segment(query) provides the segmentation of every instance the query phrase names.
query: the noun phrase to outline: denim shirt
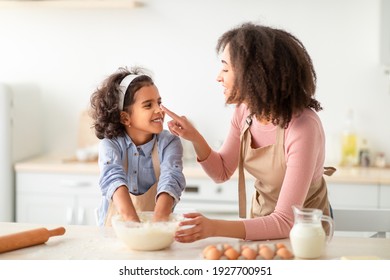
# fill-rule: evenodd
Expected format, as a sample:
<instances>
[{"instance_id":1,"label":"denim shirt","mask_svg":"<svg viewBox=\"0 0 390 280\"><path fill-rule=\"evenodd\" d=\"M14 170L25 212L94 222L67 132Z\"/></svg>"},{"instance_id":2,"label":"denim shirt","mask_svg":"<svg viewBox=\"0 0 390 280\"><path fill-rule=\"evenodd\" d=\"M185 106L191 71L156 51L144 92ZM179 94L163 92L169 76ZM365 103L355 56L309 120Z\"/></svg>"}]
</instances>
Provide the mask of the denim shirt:
<instances>
[{"instance_id":1,"label":"denim shirt","mask_svg":"<svg viewBox=\"0 0 390 280\"><path fill-rule=\"evenodd\" d=\"M171 134L167 130L163 130L160 134L155 135L152 140L145 144L140 146L136 146L128 135L111 139L104 139L100 141L99 148L99 157L98 161L100 172L99 184L102 195L102 200L98 214L99 218L98 225L103 226L108 209L109 204L116 189L123 185L127 187L130 193L137 195L145 193L157 180L154 172L151 154L155 141L158 141L158 151L160 166L160 179L158 177L157 194L165 192L172 196L177 204L184 189L186 184L185 178L183 172L183 164L182 160L183 154L183 149L182 144L179 138ZM126 158L128 162L127 170L124 170Z\"/></svg>"}]
</instances>

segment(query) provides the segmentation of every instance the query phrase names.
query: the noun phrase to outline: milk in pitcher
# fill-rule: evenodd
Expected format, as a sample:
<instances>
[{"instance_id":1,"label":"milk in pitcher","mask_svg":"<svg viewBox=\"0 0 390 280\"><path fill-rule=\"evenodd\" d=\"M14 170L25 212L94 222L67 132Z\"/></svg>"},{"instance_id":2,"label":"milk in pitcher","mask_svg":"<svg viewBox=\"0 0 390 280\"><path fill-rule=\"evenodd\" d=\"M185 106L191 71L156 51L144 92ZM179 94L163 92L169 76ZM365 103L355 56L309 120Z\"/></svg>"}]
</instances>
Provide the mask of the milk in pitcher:
<instances>
[{"instance_id":1,"label":"milk in pitcher","mask_svg":"<svg viewBox=\"0 0 390 280\"><path fill-rule=\"evenodd\" d=\"M319 258L323 253L326 243L332 239L334 227L333 219L330 217L323 214L322 210L311 208L304 208L297 206L293 206L294 220L294 224L290 232L290 241L294 254L297 258L310 259ZM322 222L327 222L329 225L329 235L327 236L322 226Z\"/></svg>"},{"instance_id":2,"label":"milk in pitcher","mask_svg":"<svg viewBox=\"0 0 390 280\"><path fill-rule=\"evenodd\" d=\"M296 224L292 229L290 233L290 239L292 248L294 253L296 257L301 258L305 258L309 259L318 258L323 252L325 246L326 236L324 231L322 225L310 224L306 224L302 223L300 224Z\"/></svg>"}]
</instances>

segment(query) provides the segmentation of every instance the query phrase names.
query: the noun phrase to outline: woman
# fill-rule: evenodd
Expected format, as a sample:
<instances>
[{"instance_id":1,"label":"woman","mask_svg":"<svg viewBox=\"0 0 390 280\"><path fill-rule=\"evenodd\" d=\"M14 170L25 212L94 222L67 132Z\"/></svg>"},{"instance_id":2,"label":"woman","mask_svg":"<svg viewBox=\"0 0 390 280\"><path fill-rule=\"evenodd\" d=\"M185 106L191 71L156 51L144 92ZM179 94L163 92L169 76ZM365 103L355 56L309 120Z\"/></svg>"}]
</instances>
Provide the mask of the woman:
<instances>
[{"instance_id":1,"label":"woman","mask_svg":"<svg viewBox=\"0 0 390 280\"><path fill-rule=\"evenodd\" d=\"M224 88L225 100L227 104L236 104L229 134L219 151L212 150L203 137L184 117L180 117L163 106L164 111L173 119L168 124L172 133L192 142L199 162L208 175L216 182L223 182L229 179L237 168L239 168L239 189L240 217L246 217L244 169L256 178L255 190L250 211L250 218L236 221L215 220L209 219L198 213L189 213L182 225L190 226L176 232L176 240L180 242L192 242L206 237L219 236L255 240L287 238L294 221L292 205L322 209L327 216L331 213L324 178L325 136L321 122L316 112L322 109L320 104L314 97L316 85L316 75L311 59L302 43L290 33L282 30L250 23L246 23L238 27L228 31L219 38L216 49L218 53L222 53L222 68L217 78Z\"/></svg>"}]
</instances>

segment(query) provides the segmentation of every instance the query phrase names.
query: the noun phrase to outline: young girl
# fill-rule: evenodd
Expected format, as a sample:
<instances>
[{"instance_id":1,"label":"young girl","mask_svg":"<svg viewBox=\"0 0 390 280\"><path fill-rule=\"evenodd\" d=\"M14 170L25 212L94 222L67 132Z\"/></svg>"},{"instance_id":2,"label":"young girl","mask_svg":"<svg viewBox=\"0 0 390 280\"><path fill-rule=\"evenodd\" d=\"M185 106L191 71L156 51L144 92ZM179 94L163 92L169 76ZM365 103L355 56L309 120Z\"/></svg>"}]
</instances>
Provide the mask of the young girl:
<instances>
[{"instance_id":1,"label":"young girl","mask_svg":"<svg viewBox=\"0 0 390 280\"><path fill-rule=\"evenodd\" d=\"M143 69L133 67L130 71L126 68L119 68L117 72L108 77L98 89L91 96L92 117L94 121L95 134L101 141L99 145L99 160L100 176L99 183L103 197L98 213L99 219L99 225L111 225L111 215L119 213L125 221L132 221L139 222L138 211L154 211L154 221L166 221L178 201L185 186L185 178L182 172L182 161L183 149L180 139L163 129L164 113L160 108L161 102L160 94L151 77L145 74Z\"/></svg>"}]
</instances>

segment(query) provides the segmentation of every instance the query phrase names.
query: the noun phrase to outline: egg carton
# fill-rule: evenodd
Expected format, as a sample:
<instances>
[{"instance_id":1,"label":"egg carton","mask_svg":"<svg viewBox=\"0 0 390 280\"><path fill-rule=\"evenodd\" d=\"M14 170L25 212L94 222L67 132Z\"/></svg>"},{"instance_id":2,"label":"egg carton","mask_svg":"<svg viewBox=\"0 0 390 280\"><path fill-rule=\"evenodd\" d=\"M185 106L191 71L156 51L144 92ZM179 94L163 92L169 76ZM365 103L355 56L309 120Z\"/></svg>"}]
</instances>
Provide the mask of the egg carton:
<instances>
[{"instance_id":1,"label":"egg carton","mask_svg":"<svg viewBox=\"0 0 390 280\"><path fill-rule=\"evenodd\" d=\"M231 245L226 243L224 244L213 244L209 245L204 248L202 253L204 258L210 260L285 260L294 259L293 253L287 248L285 244L281 243L271 244L257 244Z\"/></svg>"}]
</instances>

